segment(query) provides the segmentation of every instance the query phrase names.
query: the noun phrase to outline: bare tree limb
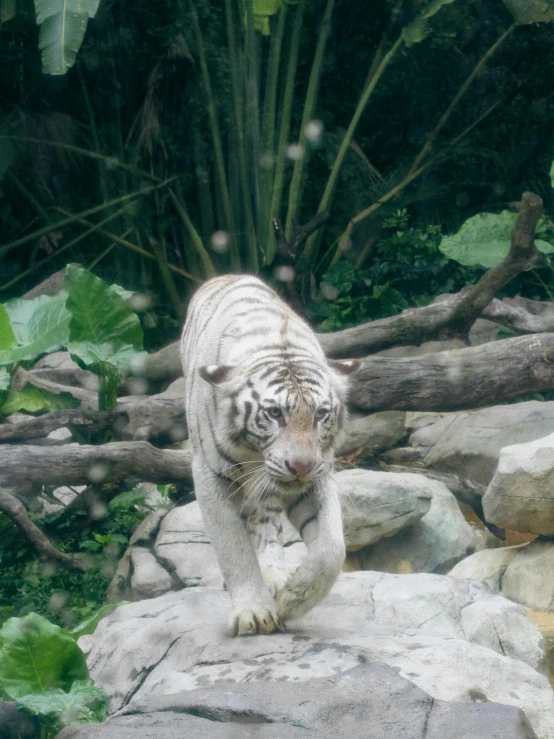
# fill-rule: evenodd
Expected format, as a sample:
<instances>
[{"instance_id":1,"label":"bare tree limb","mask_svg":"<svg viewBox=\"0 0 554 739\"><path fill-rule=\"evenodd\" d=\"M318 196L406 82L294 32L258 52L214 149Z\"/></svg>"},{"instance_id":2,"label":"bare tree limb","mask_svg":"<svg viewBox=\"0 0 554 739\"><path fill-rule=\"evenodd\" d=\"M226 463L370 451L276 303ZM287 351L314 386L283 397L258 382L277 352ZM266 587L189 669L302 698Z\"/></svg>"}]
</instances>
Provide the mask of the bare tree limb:
<instances>
[{"instance_id":1,"label":"bare tree limb","mask_svg":"<svg viewBox=\"0 0 554 739\"><path fill-rule=\"evenodd\" d=\"M350 406L358 411L372 412L388 410L435 411L441 412L482 407L530 393L554 389L554 333L544 333L492 342L478 346L429 354L414 358L394 359L379 357L368 357L354 378L349 400Z\"/></svg>"},{"instance_id":2,"label":"bare tree limb","mask_svg":"<svg viewBox=\"0 0 554 739\"><path fill-rule=\"evenodd\" d=\"M62 447L47 447L19 445L0 445L0 485L20 491L30 490L34 487L47 484L62 485L78 485L109 482L132 478L162 484L192 480L191 457L189 452L158 449L145 441L107 443L99 446L70 444Z\"/></svg>"},{"instance_id":3,"label":"bare tree limb","mask_svg":"<svg viewBox=\"0 0 554 739\"><path fill-rule=\"evenodd\" d=\"M16 498L4 489L0 487L0 510L18 527L25 537L37 550L42 557L54 560L66 569L84 571L84 567L70 555L60 552L31 520L23 504Z\"/></svg>"},{"instance_id":4,"label":"bare tree limb","mask_svg":"<svg viewBox=\"0 0 554 739\"><path fill-rule=\"evenodd\" d=\"M126 418L126 412L105 412L83 409L56 411L16 423L6 423L0 424L0 442L11 442L42 438L46 436L53 431L63 427L84 429L95 431L116 426Z\"/></svg>"}]
</instances>

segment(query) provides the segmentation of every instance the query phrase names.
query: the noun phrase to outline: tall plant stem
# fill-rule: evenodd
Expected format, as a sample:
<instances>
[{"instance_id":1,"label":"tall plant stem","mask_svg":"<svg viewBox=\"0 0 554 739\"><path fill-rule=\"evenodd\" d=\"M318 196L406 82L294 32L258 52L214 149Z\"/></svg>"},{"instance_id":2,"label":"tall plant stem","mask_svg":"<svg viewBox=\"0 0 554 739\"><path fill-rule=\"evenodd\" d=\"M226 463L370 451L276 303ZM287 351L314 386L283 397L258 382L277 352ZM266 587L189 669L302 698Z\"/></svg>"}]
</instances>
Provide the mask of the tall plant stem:
<instances>
[{"instance_id":1,"label":"tall plant stem","mask_svg":"<svg viewBox=\"0 0 554 739\"><path fill-rule=\"evenodd\" d=\"M207 278L215 276L216 271L210 257L205 248L201 238L194 226L190 218L186 209L171 188L168 188L168 193L191 239L203 269L204 275Z\"/></svg>"},{"instance_id":2,"label":"tall plant stem","mask_svg":"<svg viewBox=\"0 0 554 739\"><path fill-rule=\"evenodd\" d=\"M115 218L123 214L123 208L107 216L104 220L96 224L86 224L90 226L87 231L81 234L44 258L44 259L30 268L19 274L9 282L0 287L0 291L4 291L31 274L38 269L42 268L42 266L58 256L86 238L94 232L101 230L102 227Z\"/></svg>"},{"instance_id":3,"label":"tall plant stem","mask_svg":"<svg viewBox=\"0 0 554 739\"><path fill-rule=\"evenodd\" d=\"M95 214L119 204L123 203L149 193L159 188L164 187L176 180L179 176L175 176L156 185L151 185L120 197L113 199L108 202L88 209L72 216L50 224L0 248L0 256L12 250L13 249L41 236L69 225L81 219Z\"/></svg>"},{"instance_id":4,"label":"tall plant stem","mask_svg":"<svg viewBox=\"0 0 554 739\"><path fill-rule=\"evenodd\" d=\"M261 156L265 158L273 157L275 142L276 120L276 106L281 53L287 14L287 5L283 3L278 15L277 26L271 36L262 119L261 144ZM263 243L266 237L273 182L273 170L269 163L262 163L261 178L261 195L260 212L258 216L258 226L259 242ZM259 167L261 162L255 162L254 166Z\"/></svg>"},{"instance_id":5,"label":"tall plant stem","mask_svg":"<svg viewBox=\"0 0 554 739\"><path fill-rule=\"evenodd\" d=\"M286 152L289 134L295 83L303 18L307 0L300 0L297 6L292 32L282 110L274 180L268 220L266 224L266 264L271 264L275 254L275 235L273 223L273 218L279 217L281 204L286 160Z\"/></svg>"},{"instance_id":6,"label":"tall plant stem","mask_svg":"<svg viewBox=\"0 0 554 739\"><path fill-rule=\"evenodd\" d=\"M421 150L415 158L410 169L410 173L416 170L431 150L434 142L454 111L456 107L484 66L496 51L516 27L514 23L500 36L481 58L458 91L448 107L433 130L429 135L424 145Z\"/></svg>"},{"instance_id":7,"label":"tall plant stem","mask_svg":"<svg viewBox=\"0 0 554 739\"><path fill-rule=\"evenodd\" d=\"M129 241L125 238L117 235L102 228L98 228L98 233L118 243L152 261L156 261L155 256L149 252L134 243ZM168 264L169 269L174 273L182 276L190 280L199 284L202 284L202 279L172 264ZM95 225L84 219L79 219L80 223L87 226ZM70 214L62 208L57 208L58 211L65 214ZM139 235L137 232L137 238Z\"/></svg>"},{"instance_id":8,"label":"tall plant stem","mask_svg":"<svg viewBox=\"0 0 554 739\"><path fill-rule=\"evenodd\" d=\"M225 0L225 8L232 90L236 132L238 141L238 155L241 201L246 232L247 252L247 265L249 270L256 272L258 268L257 240L250 194L249 189L250 174L247 167L245 131L243 112L244 108L242 90L239 78L239 68L235 37L231 0ZM248 25L253 24L252 14L248 11ZM251 4L247 0L247 5L251 10ZM253 121L252 125L257 126L257 122ZM250 37L247 42L250 46ZM248 73L252 74L251 68Z\"/></svg>"},{"instance_id":9,"label":"tall plant stem","mask_svg":"<svg viewBox=\"0 0 554 739\"><path fill-rule=\"evenodd\" d=\"M229 248L231 268L234 272L240 272L241 264L236 237L235 225L227 182L222 145L211 82L203 40L202 34L194 1L190 0L189 2L200 65L206 96L206 105L209 119L215 159L215 165L225 220L229 238Z\"/></svg>"},{"instance_id":10,"label":"tall plant stem","mask_svg":"<svg viewBox=\"0 0 554 739\"><path fill-rule=\"evenodd\" d=\"M316 105L324 53L331 26L331 16L333 11L335 0L327 0L326 6L320 28L308 85L302 119L300 127L299 144L303 155L295 161L290 188L285 228L285 237L290 242L293 235L293 229L298 219L298 213L301 201L304 170L308 154L306 147L306 130L308 123L312 120Z\"/></svg>"},{"instance_id":11,"label":"tall plant stem","mask_svg":"<svg viewBox=\"0 0 554 739\"><path fill-rule=\"evenodd\" d=\"M377 84L387 67L403 44L403 38L401 34L394 44L384 56L375 71L374 75L364 89L336 157L318 209L318 213L328 211L338 182L338 176L358 124L361 117ZM306 245L305 255L309 264L316 255L322 235L323 228L310 237Z\"/></svg>"},{"instance_id":12,"label":"tall plant stem","mask_svg":"<svg viewBox=\"0 0 554 739\"><path fill-rule=\"evenodd\" d=\"M338 246L331 264L335 264L340 258L344 249L344 244L349 242L353 230L358 223L366 218L399 193L411 182L419 176L435 162L433 160L421 165L419 169L406 175L401 182L390 190L378 200L366 209L355 216L349 223L346 229L338 240ZM366 255L364 249L356 261L356 267L361 266Z\"/></svg>"}]
</instances>

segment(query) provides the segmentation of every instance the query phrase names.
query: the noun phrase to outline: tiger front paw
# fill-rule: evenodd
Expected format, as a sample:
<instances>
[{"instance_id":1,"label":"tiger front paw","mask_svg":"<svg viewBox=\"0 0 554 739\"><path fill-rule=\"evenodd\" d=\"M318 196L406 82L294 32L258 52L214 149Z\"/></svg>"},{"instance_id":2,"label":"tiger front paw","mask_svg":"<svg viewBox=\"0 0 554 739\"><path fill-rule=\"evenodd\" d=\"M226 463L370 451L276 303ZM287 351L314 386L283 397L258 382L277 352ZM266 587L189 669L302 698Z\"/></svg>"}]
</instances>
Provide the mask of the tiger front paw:
<instances>
[{"instance_id":1,"label":"tiger front paw","mask_svg":"<svg viewBox=\"0 0 554 739\"><path fill-rule=\"evenodd\" d=\"M229 630L232 636L244 636L259 634L268 634L285 631L285 624L283 620L279 618L276 612L269 610L263 606L256 606L233 611L229 620Z\"/></svg>"}]
</instances>

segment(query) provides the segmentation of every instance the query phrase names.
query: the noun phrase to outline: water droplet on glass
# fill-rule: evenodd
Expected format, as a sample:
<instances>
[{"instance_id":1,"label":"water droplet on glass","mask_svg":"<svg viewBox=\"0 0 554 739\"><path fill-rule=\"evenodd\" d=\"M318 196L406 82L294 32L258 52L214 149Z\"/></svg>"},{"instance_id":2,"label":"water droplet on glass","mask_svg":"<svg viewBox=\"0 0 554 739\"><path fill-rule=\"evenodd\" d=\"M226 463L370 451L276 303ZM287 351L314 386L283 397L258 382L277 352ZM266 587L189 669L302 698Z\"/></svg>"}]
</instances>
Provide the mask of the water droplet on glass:
<instances>
[{"instance_id":1,"label":"water droplet on glass","mask_svg":"<svg viewBox=\"0 0 554 739\"><path fill-rule=\"evenodd\" d=\"M146 371L147 355L146 353L142 353L132 356L129 363L132 374L136 376L144 375Z\"/></svg>"},{"instance_id":2,"label":"water droplet on glass","mask_svg":"<svg viewBox=\"0 0 554 739\"><path fill-rule=\"evenodd\" d=\"M68 593L62 591L53 594L49 601L49 609L51 613L56 614L60 612L64 607L67 602L68 598Z\"/></svg>"},{"instance_id":3,"label":"water droplet on glass","mask_svg":"<svg viewBox=\"0 0 554 739\"><path fill-rule=\"evenodd\" d=\"M306 126L304 130L305 135L307 140L311 143L317 143L321 138L323 131L323 125L321 121L317 120L311 120Z\"/></svg>"},{"instance_id":4,"label":"water droplet on glass","mask_svg":"<svg viewBox=\"0 0 554 739\"><path fill-rule=\"evenodd\" d=\"M129 379L127 384L128 390L130 395L143 395L147 393L148 389L148 383L145 379L136 377Z\"/></svg>"},{"instance_id":5,"label":"water droplet on glass","mask_svg":"<svg viewBox=\"0 0 554 739\"><path fill-rule=\"evenodd\" d=\"M264 169L268 170L272 168L275 162L275 158L272 152L266 151L260 158L260 166Z\"/></svg>"},{"instance_id":6,"label":"water droplet on glass","mask_svg":"<svg viewBox=\"0 0 554 739\"><path fill-rule=\"evenodd\" d=\"M107 474L107 469L106 465L102 464L94 464L89 468L87 476L90 481L94 483L98 483L102 482L105 478Z\"/></svg>"},{"instance_id":7,"label":"water droplet on glass","mask_svg":"<svg viewBox=\"0 0 554 739\"><path fill-rule=\"evenodd\" d=\"M224 231L217 231L212 234L211 241L211 246L213 250L217 253L224 253L227 251L229 242L229 234Z\"/></svg>"},{"instance_id":8,"label":"water droplet on glass","mask_svg":"<svg viewBox=\"0 0 554 739\"><path fill-rule=\"evenodd\" d=\"M295 272L293 268L289 266L279 266L274 271L274 275L276 279L280 281L286 283L292 283L295 277Z\"/></svg>"},{"instance_id":9,"label":"water droplet on glass","mask_svg":"<svg viewBox=\"0 0 554 739\"><path fill-rule=\"evenodd\" d=\"M295 144L291 144L287 147L286 154L288 158L294 161L298 160L302 157L304 153L304 148L297 143L293 143Z\"/></svg>"},{"instance_id":10,"label":"water droplet on glass","mask_svg":"<svg viewBox=\"0 0 554 739\"><path fill-rule=\"evenodd\" d=\"M142 293L134 293L128 300L129 305L136 311L141 312L148 310L151 307L152 301L150 296L146 294Z\"/></svg>"},{"instance_id":11,"label":"water droplet on glass","mask_svg":"<svg viewBox=\"0 0 554 739\"><path fill-rule=\"evenodd\" d=\"M338 296L338 291L336 287L327 283L323 283L321 286L321 292L323 297L327 300L333 302Z\"/></svg>"}]
</instances>

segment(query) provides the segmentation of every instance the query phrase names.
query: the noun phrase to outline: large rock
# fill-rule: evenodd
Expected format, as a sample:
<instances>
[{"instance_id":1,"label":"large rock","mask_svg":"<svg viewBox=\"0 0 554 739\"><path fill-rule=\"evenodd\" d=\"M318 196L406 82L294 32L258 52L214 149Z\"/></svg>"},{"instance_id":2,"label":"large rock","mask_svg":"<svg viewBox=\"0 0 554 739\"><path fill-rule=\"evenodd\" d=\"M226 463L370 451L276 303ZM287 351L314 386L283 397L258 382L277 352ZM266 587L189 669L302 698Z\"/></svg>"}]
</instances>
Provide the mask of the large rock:
<instances>
[{"instance_id":1,"label":"large rock","mask_svg":"<svg viewBox=\"0 0 554 739\"><path fill-rule=\"evenodd\" d=\"M401 411L386 411L370 415L350 414L346 423L344 439L337 452L337 456L342 456L363 448L371 452L378 452L392 448L402 440L406 433L405 424L406 413Z\"/></svg>"},{"instance_id":2,"label":"large rock","mask_svg":"<svg viewBox=\"0 0 554 739\"><path fill-rule=\"evenodd\" d=\"M187 692L210 688L202 700L224 696L229 710L245 684L263 683L268 715L273 716L270 698L277 684L291 684L292 692L305 695L298 683L332 677L329 683L350 685L355 692L357 683L347 672L362 665L386 664L399 670L401 676L428 693L433 699L463 703L499 703L522 708L540 739L554 739L554 694L546 678L526 663L501 654L498 639L492 637L486 647L467 642L463 625L464 613L469 606L492 599L487 588L433 575L392 576L379 573L357 573L342 575L328 598L302 619L291 624L287 633L232 640L224 633L230 602L227 592L209 588L193 588L121 607L101 622L94 635L81 638L80 645L85 649L92 677L112 697L112 712L124 708L127 714L153 710L190 710L197 703L196 696ZM531 641L539 648L541 636L529 620L516 623L521 635L511 619L512 604L505 604L509 618L502 618L502 603L493 603L489 609L497 611L495 619L511 635L508 644ZM370 672L369 684L359 677L361 694L369 702L374 678ZM343 707L341 715L359 716L361 709ZM259 713L252 703L244 718ZM403 736L395 731L372 736ZM486 632L477 634L480 642L487 642ZM303 716L295 707L290 716ZM362 712L373 719L372 710ZM461 735L451 731L443 737ZM476 732L474 736L495 736ZM329 706L336 705L330 695Z\"/></svg>"},{"instance_id":3,"label":"large rock","mask_svg":"<svg viewBox=\"0 0 554 739\"><path fill-rule=\"evenodd\" d=\"M358 469L341 471L337 476L342 514L343 526L347 551L355 551L390 536L420 520L431 508L432 494L428 480L415 474L396 474Z\"/></svg>"},{"instance_id":4,"label":"large rock","mask_svg":"<svg viewBox=\"0 0 554 739\"><path fill-rule=\"evenodd\" d=\"M483 498L483 506L485 515L488 520L502 527L523 532L529 532L547 535L554 535L554 433L548 436L526 443L504 447L501 451L497 468Z\"/></svg>"},{"instance_id":5,"label":"large rock","mask_svg":"<svg viewBox=\"0 0 554 739\"><path fill-rule=\"evenodd\" d=\"M456 565L449 573L450 577L484 582L494 594L502 591L502 581L506 569L520 550L522 545L493 549L484 549L464 559Z\"/></svg>"},{"instance_id":6,"label":"large rock","mask_svg":"<svg viewBox=\"0 0 554 739\"><path fill-rule=\"evenodd\" d=\"M397 671L383 664L360 664L329 679L316 676L303 681L301 690L292 682L275 682L269 687L266 682L247 682L232 687L223 685L166 696L151 696L130 709L131 713L116 717L102 725L68 728L58 735L58 739L133 739L137 735L145 739L203 739L228 739L232 737L251 739L325 739L349 737L353 739L381 739L385 737L409 739L530 739L537 738L521 709L492 703L453 703L433 699L423 691L398 675Z\"/></svg>"},{"instance_id":7,"label":"large rock","mask_svg":"<svg viewBox=\"0 0 554 739\"><path fill-rule=\"evenodd\" d=\"M434 414L433 422L424 426L425 418L418 414L413 418L423 420L423 424L410 435L410 445L418 449L422 455L425 466L440 471L452 472L487 486L494 474L502 448L516 444L521 444L541 438L551 433L554 426L554 402L529 401L510 405L495 406L475 411L445 414L438 417ZM406 422L408 427L412 414L408 414Z\"/></svg>"},{"instance_id":8,"label":"large rock","mask_svg":"<svg viewBox=\"0 0 554 739\"><path fill-rule=\"evenodd\" d=\"M552 541L538 539L523 547L507 567L502 580L502 592L508 597L533 609L554 611L554 542Z\"/></svg>"},{"instance_id":9,"label":"large rock","mask_svg":"<svg viewBox=\"0 0 554 739\"><path fill-rule=\"evenodd\" d=\"M375 570L392 573L431 572L446 572L459 561L483 546L483 540L464 518L453 495L444 484L416 475L405 475L424 481L425 488L433 494L432 504L429 511L421 520L390 538L379 542L357 552L359 567L364 570Z\"/></svg>"}]
</instances>

